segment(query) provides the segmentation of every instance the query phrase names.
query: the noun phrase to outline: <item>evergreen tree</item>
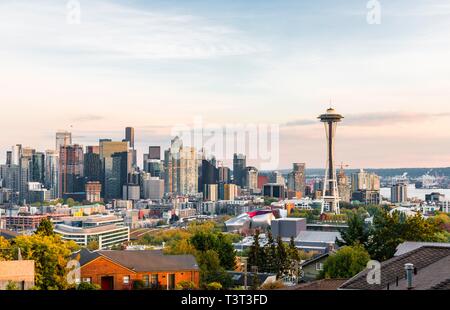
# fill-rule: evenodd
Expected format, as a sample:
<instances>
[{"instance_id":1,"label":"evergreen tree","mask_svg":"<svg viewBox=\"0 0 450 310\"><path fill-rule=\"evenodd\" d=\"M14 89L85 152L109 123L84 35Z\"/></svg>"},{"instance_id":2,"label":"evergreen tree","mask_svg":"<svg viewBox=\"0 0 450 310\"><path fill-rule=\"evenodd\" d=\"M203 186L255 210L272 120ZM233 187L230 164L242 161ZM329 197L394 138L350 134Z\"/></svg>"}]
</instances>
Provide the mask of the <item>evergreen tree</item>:
<instances>
[{"instance_id":1,"label":"evergreen tree","mask_svg":"<svg viewBox=\"0 0 450 310\"><path fill-rule=\"evenodd\" d=\"M286 275L289 269L289 259L288 254L286 250L286 248L282 240L281 236L278 236L277 239L277 256L276 254L277 260L277 268L278 266L277 273L278 277L282 277L282 276Z\"/></svg>"},{"instance_id":2,"label":"evergreen tree","mask_svg":"<svg viewBox=\"0 0 450 310\"><path fill-rule=\"evenodd\" d=\"M270 230L268 233L268 242L264 248L264 254L265 262L264 267L262 271L265 272L272 273L276 273L278 272L277 261L277 250L276 246L275 241L271 232Z\"/></svg>"},{"instance_id":3,"label":"evergreen tree","mask_svg":"<svg viewBox=\"0 0 450 310\"><path fill-rule=\"evenodd\" d=\"M36 234L43 236L54 236L53 226L52 222L48 219L43 219L40 223L38 227L37 226Z\"/></svg>"},{"instance_id":4,"label":"evergreen tree","mask_svg":"<svg viewBox=\"0 0 450 310\"><path fill-rule=\"evenodd\" d=\"M339 246L343 246L348 245L350 246L358 243L365 246L367 243L369 235L368 231L365 227L364 221L361 216L354 212L351 212L348 216L347 225L348 223L348 228L339 230L341 235L342 240L337 239L335 243Z\"/></svg>"}]
</instances>

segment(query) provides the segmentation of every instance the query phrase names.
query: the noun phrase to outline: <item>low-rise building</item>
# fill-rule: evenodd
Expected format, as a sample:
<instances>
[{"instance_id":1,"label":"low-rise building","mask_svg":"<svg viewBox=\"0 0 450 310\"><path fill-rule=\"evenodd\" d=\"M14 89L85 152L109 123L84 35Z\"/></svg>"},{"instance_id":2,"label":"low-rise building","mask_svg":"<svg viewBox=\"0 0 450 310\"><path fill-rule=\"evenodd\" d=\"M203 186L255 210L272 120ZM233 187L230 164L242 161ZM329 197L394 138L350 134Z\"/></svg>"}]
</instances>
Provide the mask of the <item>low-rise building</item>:
<instances>
[{"instance_id":1,"label":"low-rise building","mask_svg":"<svg viewBox=\"0 0 450 310\"><path fill-rule=\"evenodd\" d=\"M0 290L3 290L7 289L8 285L15 285L15 287L21 290L28 290L32 288L35 284L35 262L32 260L19 260L15 261L0 261Z\"/></svg>"},{"instance_id":2,"label":"low-rise building","mask_svg":"<svg viewBox=\"0 0 450 310\"><path fill-rule=\"evenodd\" d=\"M175 289L180 282L184 281L192 282L197 289L199 286L199 267L193 255L165 255L160 251L102 251L92 252L85 249L74 255L80 262L81 281L96 284L100 286L102 290L130 290L141 284L146 289L156 289L171 290Z\"/></svg>"},{"instance_id":3,"label":"low-rise building","mask_svg":"<svg viewBox=\"0 0 450 310\"><path fill-rule=\"evenodd\" d=\"M109 248L115 245L119 245L129 241L130 237L130 228L124 224L123 219L113 216L88 216L90 217L68 218L64 218L60 224L56 224L54 229L55 233L61 235L63 240L72 240L82 246L87 246L90 242L94 241L98 242L99 249L104 249Z\"/></svg>"}]
</instances>

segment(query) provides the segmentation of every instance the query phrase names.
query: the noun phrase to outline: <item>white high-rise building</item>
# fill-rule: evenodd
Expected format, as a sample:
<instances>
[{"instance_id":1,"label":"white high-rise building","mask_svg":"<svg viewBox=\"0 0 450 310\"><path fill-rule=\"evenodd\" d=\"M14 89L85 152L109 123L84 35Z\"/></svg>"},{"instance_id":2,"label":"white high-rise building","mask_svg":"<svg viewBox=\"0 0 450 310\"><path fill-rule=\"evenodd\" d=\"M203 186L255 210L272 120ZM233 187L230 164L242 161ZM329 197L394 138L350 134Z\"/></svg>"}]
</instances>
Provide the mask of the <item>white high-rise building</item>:
<instances>
[{"instance_id":1,"label":"white high-rise building","mask_svg":"<svg viewBox=\"0 0 450 310\"><path fill-rule=\"evenodd\" d=\"M69 132L65 131L61 131L56 133L56 139L55 150L58 151L59 151L61 146L67 146L72 145L72 134Z\"/></svg>"}]
</instances>

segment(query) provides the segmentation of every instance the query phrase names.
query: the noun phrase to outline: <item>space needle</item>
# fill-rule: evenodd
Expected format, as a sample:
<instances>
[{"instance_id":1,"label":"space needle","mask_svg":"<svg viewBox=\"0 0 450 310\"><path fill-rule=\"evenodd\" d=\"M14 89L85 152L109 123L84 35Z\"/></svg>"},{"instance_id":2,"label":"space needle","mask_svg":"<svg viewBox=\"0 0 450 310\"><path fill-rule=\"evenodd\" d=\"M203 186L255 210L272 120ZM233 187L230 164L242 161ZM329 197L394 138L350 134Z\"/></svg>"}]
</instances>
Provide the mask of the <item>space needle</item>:
<instances>
[{"instance_id":1,"label":"space needle","mask_svg":"<svg viewBox=\"0 0 450 310\"><path fill-rule=\"evenodd\" d=\"M335 167L334 152L334 144L337 125L344 117L336 112L331 106L325 113L321 115L317 118L325 125L327 144L327 158L323 188L323 197L321 214L328 212L332 212L336 214L340 214L339 201L340 201L336 171Z\"/></svg>"}]
</instances>

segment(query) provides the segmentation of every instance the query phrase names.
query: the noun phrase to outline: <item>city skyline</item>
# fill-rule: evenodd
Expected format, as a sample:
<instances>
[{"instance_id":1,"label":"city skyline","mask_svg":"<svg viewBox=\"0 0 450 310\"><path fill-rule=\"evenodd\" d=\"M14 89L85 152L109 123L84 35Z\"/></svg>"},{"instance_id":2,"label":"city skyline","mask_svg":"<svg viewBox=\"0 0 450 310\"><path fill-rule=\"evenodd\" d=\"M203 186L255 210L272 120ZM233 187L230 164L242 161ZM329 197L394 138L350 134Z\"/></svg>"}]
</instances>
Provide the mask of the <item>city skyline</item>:
<instances>
[{"instance_id":1,"label":"city skyline","mask_svg":"<svg viewBox=\"0 0 450 310\"><path fill-rule=\"evenodd\" d=\"M448 55L450 51L446 29L450 29L450 6L438 1L431 1L425 5L419 1L382 2L382 20L380 25L369 25L366 20L366 1L349 1L339 5L329 1L306 3L294 1L248 3L244 1L222 4L203 1L81 1L81 18L79 26L66 24L66 1L45 0L38 4L27 1L3 1L0 5L0 39L4 48L0 53L2 95L0 99L9 113L1 122L0 159L4 163L6 151L18 143L43 151L53 149L55 132L62 129L73 132L73 142L84 145L97 145L100 138L123 139L125 126L135 127L139 166L148 145L159 145L166 150L170 143L172 127L182 123L191 123L195 116L202 116L207 123L274 123L280 125L280 169L288 169L293 162L305 162L309 168L323 168L325 155L322 127L315 118L331 104L347 118L340 128L336 143L336 161L348 163L351 168L447 167L450 160L449 104L450 88Z\"/></svg>"}]
</instances>

